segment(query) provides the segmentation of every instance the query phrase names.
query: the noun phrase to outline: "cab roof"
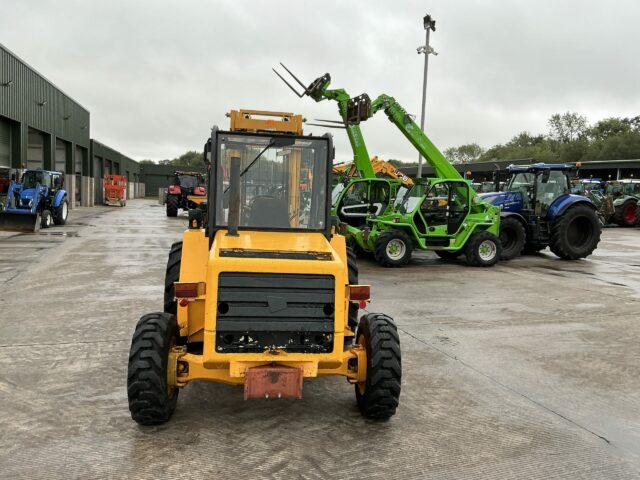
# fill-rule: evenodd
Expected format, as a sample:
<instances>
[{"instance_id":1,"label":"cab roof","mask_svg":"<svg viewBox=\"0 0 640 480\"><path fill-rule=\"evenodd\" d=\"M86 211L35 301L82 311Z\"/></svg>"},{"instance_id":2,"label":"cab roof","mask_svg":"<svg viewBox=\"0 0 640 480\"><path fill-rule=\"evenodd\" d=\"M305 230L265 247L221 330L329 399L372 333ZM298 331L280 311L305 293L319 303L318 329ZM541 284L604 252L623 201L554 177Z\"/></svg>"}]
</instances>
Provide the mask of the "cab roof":
<instances>
[{"instance_id":1,"label":"cab roof","mask_svg":"<svg viewBox=\"0 0 640 480\"><path fill-rule=\"evenodd\" d=\"M536 163L537 164L525 165L509 165L506 170L510 173L534 173L544 171L568 171L576 168L571 165L565 164L558 164Z\"/></svg>"}]
</instances>

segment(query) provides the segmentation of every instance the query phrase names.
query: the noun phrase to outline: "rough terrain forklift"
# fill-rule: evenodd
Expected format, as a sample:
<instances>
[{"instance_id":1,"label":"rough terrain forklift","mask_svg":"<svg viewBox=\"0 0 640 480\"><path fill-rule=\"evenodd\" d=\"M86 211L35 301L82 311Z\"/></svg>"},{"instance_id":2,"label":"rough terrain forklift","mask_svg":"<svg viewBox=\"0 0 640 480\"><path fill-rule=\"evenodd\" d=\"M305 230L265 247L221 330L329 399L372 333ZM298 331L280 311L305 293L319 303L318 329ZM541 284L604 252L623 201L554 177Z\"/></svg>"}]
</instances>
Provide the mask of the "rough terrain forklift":
<instances>
[{"instance_id":1,"label":"rough terrain forklift","mask_svg":"<svg viewBox=\"0 0 640 480\"><path fill-rule=\"evenodd\" d=\"M366 93L352 98L344 89L330 89L331 77L327 72L306 86L286 66L280 64L304 91L299 91L274 69L276 73L298 97L308 96L316 101L331 100L337 102L342 126L347 131L354 153L354 163L363 170L366 179L373 170L362 137L360 124L380 111L384 111L389 119L434 169L435 178L417 183L400 195L386 196L387 202L381 209L375 203L374 197L370 192L367 198L369 205L369 215L362 217L356 222L340 217L346 224L346 232L349 238L359 249L373 254L380 265L387 267L397 267L405 265L410 261L413 249L430 250L445 260L464 255L469 265L486 267L494 265L501 257L501 245L499 237L500 210L482 200L471 187L471 182L463 178L460 174L429 139L406 111L394 98L383 94L372 101Z\"/></svg>"},{"instance_id":2,"label":"rough terrain forklift","mask_svg":"<svg viewBox=\"0 0 640 480\"><path fill-rule=\"evenodd\" d=\"M306 136L274 128L271 119L244 130L234 123L234 131L213 130L204 150L209 167L207 209L194 211L182 241L172 245L166 270L164 312L143 315L136 327L130 350L128 373L128 397L132 418L143 426L166 422L175 411L179 390L195 379L244 386L244 398L301 398L304 379L327 375L340 375L354 385L357 404L363 417L386 420L395 413L400 393L401 363L399 336L393 320L384 314L367 313L358 320L358 311L369 300L369 286L359 285L355 255L347 248L344 236L337 234L330 213L330 178L334 148L330 136Z\"/></svg>"}]
</instances>

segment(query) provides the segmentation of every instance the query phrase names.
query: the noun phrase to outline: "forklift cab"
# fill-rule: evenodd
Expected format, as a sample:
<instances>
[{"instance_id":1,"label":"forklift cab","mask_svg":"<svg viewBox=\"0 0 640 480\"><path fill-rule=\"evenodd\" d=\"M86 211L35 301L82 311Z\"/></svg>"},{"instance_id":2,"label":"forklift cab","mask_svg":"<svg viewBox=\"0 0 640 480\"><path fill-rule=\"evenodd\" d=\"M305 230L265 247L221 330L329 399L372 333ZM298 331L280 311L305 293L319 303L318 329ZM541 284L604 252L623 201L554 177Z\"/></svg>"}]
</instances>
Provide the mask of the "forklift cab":
<instances>
[{"instance_id":1,"label":"forklift cab","mask_svg":"<svg viewBox=\"0 0 640 480\"><path fill-rule=\"evenodd\" d=\"M455 235L460 229L466 217L470 211L470 185L467 181L435 179L430 181L416 183L406 196L401 208L402 213L409 213L414 212L414 222L420 234L426 236L444 236Z\"/></svg>"},{"instance_id":2,"label":"forklift cab","mask_svg":"<svg viewBox=\"0 0 640 480\"><path fill-rule=\"evenodd\" d=\"M343 222L355 227L359 227L365 225L368 216L379 216L385 212L391 200L391 183L385 179L356 179L350 181L332 198L338 218ZM336 186L333 191L336 192Z\"/></svg>"}]
</instances>

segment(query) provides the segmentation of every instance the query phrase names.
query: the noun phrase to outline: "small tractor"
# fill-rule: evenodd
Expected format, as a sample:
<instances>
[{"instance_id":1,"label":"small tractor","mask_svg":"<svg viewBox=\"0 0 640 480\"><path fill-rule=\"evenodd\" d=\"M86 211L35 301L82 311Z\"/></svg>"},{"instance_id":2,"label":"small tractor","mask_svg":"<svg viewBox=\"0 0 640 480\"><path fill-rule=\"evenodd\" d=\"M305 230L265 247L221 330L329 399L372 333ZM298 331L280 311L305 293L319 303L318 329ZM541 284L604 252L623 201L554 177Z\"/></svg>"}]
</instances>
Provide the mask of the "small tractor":
<instances>
[{"instance_id":1,"label":"small tractor","mask_svg":"<svg viewBox=\"0 0 640 480\"><path fill-rule=\"evenodd\" d=\"M502 258L506 260L519 256L522 252L535 254L549 246L554 254L563 259L572 260L588 257L597 247L600 239L601 225L598 218L596 205L587 197L571 193L571 173L575 167L563 164L537 164L518 166L512 165L507 168L510 178L504 191L482 194L484 200L501 208L501 222L500 235L503 249Z\"/></svg>"},{"instance_id":2,"label":"small tractor","mask_svg":"<svg viewBox=\"0 0 640 480\"><path fill-rule=\"evenodd\" d=\"M620 227L632 227L637 225L638 221L640 193L640 180L636 179L623 179L608 182L605 193L613 199L613 204L615 211L611 220Z\"/></svg>"},{"instance_id":3,"label":"small tractor","mask_svg":"<svg viewBox=\"0 0 640 480\"><path fill-rule=\"evenodd\" d=\"M63 188L63 173L38 169L36 170L26 170L18 183L14 172L6 193L4 207L0 213L0 230L27 232L35 232L40 228L47 228L53 225L65 225L68 214L68 200L67 193Z\"/></svg>"},{"instance_id":4,"label":"small tractor","mask_svg":"<svg viewBox=\"0 0 640 480\"><path fill-rule=\"evenodd\" d=\"M118 206L122 207L126 206L126 198L127 180L125 176L119 175L105 175L103 180L104 192L104 204L110 206Z\"/></svg>"},{"instance_id":5,"label":"small tractor","mask_svg":"<svg viewBox=\"0 0 640 480\"><path fill-rule=\"evenodd\" d=\"M206 200L206 186L205 177L202 173L186 171L175 171L172 183L168 186L166 198L166 215L169 217L176 217L178 213L179 209L186 210L197 208L200 204Z\"/></svg>"},{"instance_id":6,"label":"small tractor","mask_svg":"<svg viewBox=\"0 0 640 480\"><path fill-rule=\"evenodd\" d=\"M172 246L166 266L164 312L145 314L136 326L131 345L128 369L128 398L132 419L145 426L166 422L174 412L180 390L192 381L206 380L244 387L244 399L301 398L304 381L319 376L336 375L345 377L354 386L357 405L363 417L384 420L395 414L401 388L401 355L398 331L391 317L370 312L358 318L359 309L365 307L370 295L370 287L358 284L357 260L331 220L329 195L334 147L331 136L310 136L287 129L284 121L243 119L241 110L232 120L233 131L213 129L205 147L205 160L209 166L207 208L190 210L189 227L182 240Z\"/></svg>"},{"instance_id":7,"label":"small tractor","mask_svg":"<svg viewBox=\"0 0 640 480\"><path fill-rule=\"evenodd\" d=\"M394 98L383 94L372 101L366 93L352 98L344 89L329 89L332 77L327 73L305 86L285 65L280 64L303 89L301 93L279 73L273 70L298 97L308 96L316 101L331 100L336 101L342 122L333 122L333 128L345 128L354 152L354 161L361 173L363 185L350 184L352 191L347 190L335 198L338 216L346 224L345 231L350 243L359 250L373 254L379 264L385 267L397 267L405 265L410 261L413 249L430 250L447 261L464 254L469 265L478 266L492 266L499 260L501 253L499 235L500 209L483 201L472 188L469 180L465 180L429 139L406 111ZM391 184L386 190L372 182L389 180L376 179L361 133L360 124L382 109L388 118L401 132L434 169L435 178L418 182L408 189L403 186L394 191ZM360 209L355 222L344 215L344 201Z\"/></svg>"}]
</instances>

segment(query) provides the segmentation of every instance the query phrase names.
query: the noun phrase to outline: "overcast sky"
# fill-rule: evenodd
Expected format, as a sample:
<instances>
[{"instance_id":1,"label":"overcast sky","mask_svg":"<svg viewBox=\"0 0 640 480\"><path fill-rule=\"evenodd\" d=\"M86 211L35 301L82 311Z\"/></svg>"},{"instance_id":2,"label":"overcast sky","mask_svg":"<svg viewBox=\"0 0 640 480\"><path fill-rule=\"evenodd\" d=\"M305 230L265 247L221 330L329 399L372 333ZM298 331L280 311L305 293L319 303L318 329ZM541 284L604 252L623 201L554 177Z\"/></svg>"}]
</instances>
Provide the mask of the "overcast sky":
<instances>
[{"instance_id":1,"label":"overcast sky","mask_svg":"<svg viewBox=\"0 0 640 480\"><path fill-rule=\"evenodd\" d=\"M431 57L428 83L426 133L441 149L475 141L484 147L509 140L517 131L547 132L546 119L555 112L578 111L593 121L606 116L640 115L640 4L637 0L601 1L582 0L388 1L133 1L61 1L0 0L0 41L91 111L91 136L136 159L151 158L155 160L174 157L189 149L200 150L212 125L229 126L224 114L235 107L290 111L312 118L338 118L336 103L316 103L307 97L298 100L270 70L281 60L307 82L328 71L334 88L345 88L353 96L366 91L372 98L383 92L396 97L410 113L420 113L423 58L415 49L425 41L421 17L428 12L438 21L431 43L439 55ZM362 126L371 155L415 161L415 151L382 113ZM351 153L345 132L334 130L338 158L349 158ZM307 127L306 132L323 133L318 127Z\"/></svg>"}]
</instances>

